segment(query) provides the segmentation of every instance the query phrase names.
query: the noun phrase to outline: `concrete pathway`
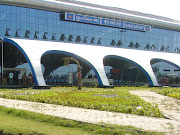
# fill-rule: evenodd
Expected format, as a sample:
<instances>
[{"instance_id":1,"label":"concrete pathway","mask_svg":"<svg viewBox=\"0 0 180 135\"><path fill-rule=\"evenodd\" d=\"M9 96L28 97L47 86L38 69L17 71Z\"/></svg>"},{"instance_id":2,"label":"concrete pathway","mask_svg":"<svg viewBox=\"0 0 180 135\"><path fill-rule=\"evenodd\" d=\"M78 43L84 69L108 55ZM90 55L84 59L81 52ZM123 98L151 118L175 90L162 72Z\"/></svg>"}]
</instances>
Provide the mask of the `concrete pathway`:
<instances>
[{"instance_id":1,"label":"concrete pathway","mask_svg":"<svg viewBox=\"0 0 180 135\"><path fill-rule=\"evenodd\" d=\"M150 102L158 105L158 108L163 112L164 116L165 116L170 119L175 120L179 122L180 122L180 100L175 99L170 97L161 95L151 91L130 91L131 94L133 94L137 95L143 99L147 102Z\"/></svg>"},{"instance_id":2,"label":"concrete pathway","mask_svg":"<svg viewBox=\"0 0 180 135\"><path fill-rule=\"evenodd\" d=\"M86 109L57 105L41 103L25 101L6 99L0 98L0 105L3 106L11 108L21 109L30 111L38 113L42 113L46 115L58 116L59 117L79 121L97 124L106 123L111 124L132 126L144 129L145 130L157 131L161 132L165 132L168 134L173 134L177 135L180 134L180 124L178 121L174 120L167 119L153 118L144 116L130 115L132 114L117 113L104 111L100 111L96 110Z\"/></svg>"}]
</instances>

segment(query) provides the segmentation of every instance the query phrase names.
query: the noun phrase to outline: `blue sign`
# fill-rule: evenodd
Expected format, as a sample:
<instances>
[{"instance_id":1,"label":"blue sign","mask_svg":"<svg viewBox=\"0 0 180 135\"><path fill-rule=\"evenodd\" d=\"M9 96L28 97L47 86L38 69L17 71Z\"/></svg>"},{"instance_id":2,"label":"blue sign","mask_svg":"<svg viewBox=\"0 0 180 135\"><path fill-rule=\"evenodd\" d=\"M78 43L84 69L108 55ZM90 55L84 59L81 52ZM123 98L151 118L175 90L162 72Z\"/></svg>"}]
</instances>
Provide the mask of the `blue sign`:
<instances>
[{"instance_id":1,"label":"blue sign","mask_svg":"<svg viewBox=\"0 0 180 135\"><path fill-rule=\"evenodd\" d=\"M123 28L123 24L125 23L119 21L106 19L101 19L101 25L104 25L116 27Z\"/></svg>"},{"instance_id":2,"label":"blue sign","mask_svg":"<svg viewBox=\"0 0 180 135\"><path fill-rule=\"evenodd\" d=\"M145 31L146 31L150 32L151 30L151 26L146 25L145 27Z\"/></svg>"},{"instance_id":3,"label":"blue sign","mask_svg":"<svg viewBox=\"0 0 180 135\"><path fill-rule=\"evenodd\" d=\"M144 31L144 25L137 24L126 22L125 23L124 28L131 29L135 30Z\"/></svg>"},{"instance_id":4,"label":"blue sign","mask_svg":"<svg viewBox=\"0 0 180 135\"><path fill-rule=\"evenodd\" d=\"M96 24L100 24L100 18L88 16L82 15L75 15L75 17L74 21L82 22Z\"/></svg>"},{"instance_id":5,"label":"blue sign","mask_svg":"<svg viewBox=\"0 0 180 135\"><path fill-rule=\"evenodd\" d=\"M74 14L72 13L66 13L65 16L65 20L72 20L73 22L74 18Z\"/></svg>"},{"instance_id":6,"label":"blue sign","mask_svg":"<svg viewBox=\"0 0 180 135\"><path fill-rule=\"evenodd\" d=\"M140 24L133 23L120 21L116 20L106 19L103 18L90 16L77 14L71 13L69 13L65 12L65 20L80 22L93 24L102 25L114 27L128 29L140 31L144 31L149 32L151 31L151 26Z\"/></svg>"}]
</instances>

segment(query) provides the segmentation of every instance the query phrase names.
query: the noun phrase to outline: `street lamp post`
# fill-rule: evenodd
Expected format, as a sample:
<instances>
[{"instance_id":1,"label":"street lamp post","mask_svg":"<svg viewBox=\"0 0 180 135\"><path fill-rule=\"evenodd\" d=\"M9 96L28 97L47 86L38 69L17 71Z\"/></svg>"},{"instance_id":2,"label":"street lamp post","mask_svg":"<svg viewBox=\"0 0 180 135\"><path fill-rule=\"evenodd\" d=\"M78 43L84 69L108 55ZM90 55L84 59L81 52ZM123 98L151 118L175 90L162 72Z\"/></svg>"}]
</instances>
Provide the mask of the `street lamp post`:
<instances>
[{"instance_id":1,"label":"street lamp post","mask_svg":"<svg viewBox=\"0 0 180 135\"><path fill-rule=\"evenodd\" d=\"M79 61L72 57L66 57L61 60L64 60L64 65L68 66L70 62L70 60L72 60L76 62L78 66L77 70L78 74L78 90L82 90L82 82L81 73L81 69Z\"/></svg>"},{"instance_id":2,"label":"street lamp post","mask_svg":"<svg viewBox=\"0 0 180 135\"><path fill-rule=\"evenodd\" d=\"M3 85L3 80L4 82L3 77L3 45L4 39L1 37L0 36L0 41L2 45L2 69L1 67L2 71L2 76L1 74L2 80L2 87Z\"/></svg>"}]
</instances>

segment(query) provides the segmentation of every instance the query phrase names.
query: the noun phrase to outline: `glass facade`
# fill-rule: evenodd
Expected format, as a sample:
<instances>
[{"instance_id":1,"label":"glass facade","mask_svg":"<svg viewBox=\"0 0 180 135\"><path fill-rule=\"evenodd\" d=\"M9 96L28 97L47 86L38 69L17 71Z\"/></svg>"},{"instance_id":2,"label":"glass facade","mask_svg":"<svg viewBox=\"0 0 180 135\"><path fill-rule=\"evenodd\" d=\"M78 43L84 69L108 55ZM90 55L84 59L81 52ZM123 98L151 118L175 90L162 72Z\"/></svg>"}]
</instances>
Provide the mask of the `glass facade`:
<instances>
[{"instance_id":1,"label":"glass facade","mask_svg":"<svg viewBox=\"0 0 180 135\"><path fill-rule=\"evenodd\" d=\"M65 42L86 45L102 46L120 48L124 48L141 50L162 52L175 53L180 53L180 32L152 27L150 32L145 32L125 29L96 25L75 22L65 21L60 20L61 13L54 12L30 8L6 5L0 5L0 37L9 38L16 38L36 40L41 40L59 42ZM145 76L142 72L133 65L128 63L121 60L116 60L120 63L125 63L124 67L120 67L116 66L111 63L105 64L105 71L108 79L111 81L110 84L119 84L131 82L140 82L147 83ZM46 65L42 63L42 67L43 73L46 83L52 84L54 79L60 83L65 78L64 82L68 83L68 77L69 73L73 73L76 79L76 72L77 66L73 64L70 65L70 67L63 66L63 64L59 65L59 67L46 66ZM169 65L171 64L166 64L163 62L159 61L151 63L152 68L159 83L161 83L161 78L167 75L180 78L180 71L176 68ZM27 76L31 71L31 70L27 61L22 62L18 51L11 56L17 59L16 66L6 67L7 68L21 68L26 69ZM84 79L93 79L95 85L97 82L97 78L93 70L88 67L88 71L84 70L83 75ZM124 74L131 71L133 72L134 76ZM52 55L47 56L52 60ZM73 83L78 82L74 78ZM54 59L55 64L57 59ZM50 72L46 73L48 69Z\"/></svg>"},{"instance_id":2,"label":"glass facade","mask_svg":"<svg viewBox=\"0 0 180 135\"><path fill-rule=\"evenodd\" d=\"M71 42L81 44L95 45L100 46L128 48L133 49L153 51L157 51L175 53L180 53L180 32L155 28L152 27L151 32L143 32L124 29L103 26L86 24L74 22L66 21L60 21L60 13L53 12L35 9L20 7L5 5L0 5L0 37L4 37L11 38L9 37L18 38L24 38L38 40L49 40L59 42Z\"/></svg>"}]
</instances>

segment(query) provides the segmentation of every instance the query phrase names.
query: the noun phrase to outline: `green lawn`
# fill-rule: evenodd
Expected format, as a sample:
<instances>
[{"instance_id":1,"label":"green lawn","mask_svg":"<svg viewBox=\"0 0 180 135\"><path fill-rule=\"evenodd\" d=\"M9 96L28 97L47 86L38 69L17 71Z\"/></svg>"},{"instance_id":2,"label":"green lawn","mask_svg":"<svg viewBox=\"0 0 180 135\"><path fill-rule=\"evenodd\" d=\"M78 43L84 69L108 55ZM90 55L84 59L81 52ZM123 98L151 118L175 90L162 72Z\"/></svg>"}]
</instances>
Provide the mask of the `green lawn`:
<instances>
[{"instance_id":1,"label":"green lawn","mask_svg":"<svg viewBox=\"0 0 180 135\"><path fill-rule=\"evenodd\" d=\"M20 134L18 133L27 134L40 134L57 135L69 135L76 134L78 135L91 134L81 129L73 128L62 127L60 126L56 126L53 124L42 122L33 121L29 119L29 120L5 114L5 113L0 112L0 131L4 131L5 133Z\"/></svg>"},{"instance_id":2,"label":"green lawn","mask_svg":"<svg viewBox=\"0 0 180 135\"><path fill-rule=\"evenodd\" d=\"M150 103L151 102L146 102L138 96L131 94L128 90L133 89L130 87L121 87L119 88L110 89L94 88L83 88L83 90L77 90L77 88L52 88L49 90L34 90L30 89L22 90L1 90L0 93L0 97L7 98L22 100L35 101L35 102L48 103L61 105L68 106L84 108L89 109L93 109L105 111L119 112L132 114L143 115L151 117L156 117L163 118L163 116L159 109L155 106Z\"/></svg>"},{"instance_id":3,"label":"green lawn","mask_svg":"<svg viewBox=\"0 0 180 135\"><path fill-rule=\"evenodd\" d=\"M166 87L165 88L159 87L160 88L156 88L152 90L162 95L168 96L173 98L180 99L180 88L176 88Z\"/></svg>"},{"instance_id":4,"label":"green lawn","mask_svg":"<svg viewBox=\"0 0 180 135\"><path fill-rule=\"evenodd\" d=\"M180 89L176 88L163 88L159 87L155 88L143 87L121 87L112 89L90 88L83 88L83 90L77 90L77 88L54 87L49 90L42 90L24 89L14 90L4 89L0 89L0 97L12 99L15 99L31 101L45 103L57 104L67 106L71 106L92 109L111 111L127 113L157 117L163 117L162 113L161 113L157 107L148 102L146 102L137 96L133 95L128 92L131 90L151 90L163 95L168 96L175 98L180 99ZM152 134L161 134L159 133L155 133L147 132L131 127L120 126L106 125L96 125L85 123L53 117L21 110L11 109L6 108L0 106L0 132L11 133L19 135L20 133L24 135L34 134L61 135L61 134L79 135L101 134L105 135L122 134L122 135L126 134L130 135L139 134L147 135ZM142 109L137 109L140 107Z\"/></svg>"},{"instance_id":5,"label":"green lawn","mask_svg":"<svg viewBox=\"0 0 180 135\"><path fill-rule=\"evenodd\" d=\"M133 135L159 135L162 133L148 132L144 131L140 129L135 128L126 126L122 126L104 125L96 125L85 123L69 120L64 119L56 117L44 115L42 114L34 113L22 110L18 110L9 108L7 108L0 106L0 131L2 131L7 134L9 133L17 135L21 134L22 135L86 135L96 134L111 135L126 135L124 134Z\"/></svg>"}]
</instances>

